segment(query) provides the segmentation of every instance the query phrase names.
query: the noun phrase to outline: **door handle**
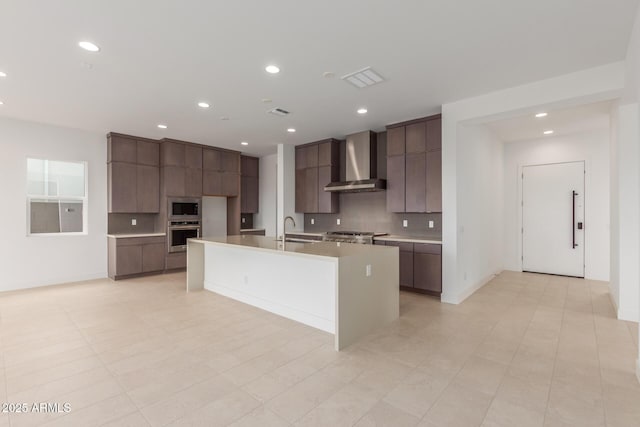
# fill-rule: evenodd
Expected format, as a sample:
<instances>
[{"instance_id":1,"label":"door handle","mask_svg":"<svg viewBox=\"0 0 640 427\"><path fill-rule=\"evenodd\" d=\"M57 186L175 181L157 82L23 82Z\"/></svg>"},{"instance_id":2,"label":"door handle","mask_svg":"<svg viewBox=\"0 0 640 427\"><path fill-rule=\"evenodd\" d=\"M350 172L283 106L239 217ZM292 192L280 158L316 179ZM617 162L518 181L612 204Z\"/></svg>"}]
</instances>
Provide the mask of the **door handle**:
<instances>
[{"instance_id":1,"label":"door handle","mask_svg":"<svg viewBox=\"0 0 640 427\"><path fill-rule=\"evenodd\" d=\"M576 244L575 237L575 231L576 227L575 222L575 205L576 197L578 194L574 189L572 192L572 218L571 222L572 234L572 248L575 249L578 245Z\"/></svg>"}]
</instances>

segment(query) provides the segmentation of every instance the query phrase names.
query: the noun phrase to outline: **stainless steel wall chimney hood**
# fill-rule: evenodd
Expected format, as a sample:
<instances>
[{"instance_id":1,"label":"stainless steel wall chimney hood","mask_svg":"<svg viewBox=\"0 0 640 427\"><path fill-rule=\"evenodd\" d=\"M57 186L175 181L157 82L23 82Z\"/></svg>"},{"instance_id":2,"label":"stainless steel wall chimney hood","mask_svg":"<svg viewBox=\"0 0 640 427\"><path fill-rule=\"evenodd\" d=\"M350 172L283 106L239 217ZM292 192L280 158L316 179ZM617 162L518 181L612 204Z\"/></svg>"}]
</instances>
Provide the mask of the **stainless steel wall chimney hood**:
<instances>
[{"instance_id":1,"label":"stainless steel wall chimney hood","mask_svg":"<svg viewBox=\"0 0 640 427\"><path fill-rule=\"evenodd\" d=\"M345 168L346 176L346 180L341 182L333 182L324 187L324 190L330 192L353 192L380 191L386 189L386 181L381 179L376 178L377 172L377 141L376 134L371 131L366 131L347 136L346 141L346 163Z\"/></svg>"}]
</instances>

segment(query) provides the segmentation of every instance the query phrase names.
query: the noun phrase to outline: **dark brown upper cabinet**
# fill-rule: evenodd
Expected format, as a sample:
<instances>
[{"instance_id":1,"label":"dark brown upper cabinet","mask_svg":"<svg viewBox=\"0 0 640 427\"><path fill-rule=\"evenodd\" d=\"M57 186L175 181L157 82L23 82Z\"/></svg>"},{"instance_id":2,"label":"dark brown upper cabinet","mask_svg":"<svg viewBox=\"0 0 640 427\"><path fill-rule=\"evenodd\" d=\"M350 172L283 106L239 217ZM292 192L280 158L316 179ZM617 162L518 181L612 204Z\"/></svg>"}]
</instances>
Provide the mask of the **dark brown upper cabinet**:
<instances>
[{"instance_id":1,"label":"dark brown upper cabinet","mask_svg":"<svg viewBox=\"0 0 640 427\"><path fill-rule=\"evenodd\" d=\"M259 209L259 159L255 157L245 156L241 156L241 213L258 213Z\"/></svg>"},{"instance_id":2,"label":"dark brown upper cabinet","mask_svg":"<svg viewBox=\"0 0 640 427\"><path fill-rule=\"evenodd\" d=\"M162 144L162 162L163 166L169 166L186 167L186 159L185 144L180 142L175 142L164 140Z\"/></svg>"},{"instance_id":3,"label":"dark brown upper cabinet","mask_svg":"<svg viewBox=\"0 0 640 427\"><path fill-rule=\"evenodd\" d=\"M155 141L132 137L125 135L111 133L107 135L108 167L108 213L159 213L160 183L159 154L160 150L159 143Z\"/></svg>"},{"instance_id":4,"label":"dark brown upper cabinet","mask_svg":"<svg viewBox=\"0 0 640 427\"><path fill-rule=\"evenodd\" d=\"M204 147L202 153L202 195L211 196L215 196L234 197L240 194L241 181L240 172L240 153L233 151L208 147Z\"/></svg>"},{"instance_id":5,"label":"dark brown upper cabinet","mask_svg":"<svg viewBox=\"0 0 640 427\"><path fill-rule=\"evenodd\" d=\"M440 115L387 126L387 210L393 212L402 212L429 213L442 211L441 196L441 119Z\"/></svg>"},{"instance_id":6,"label":"dark brown upper cabinet","mask_svg":"<svg viewBox=\"0 0 640 427\"><path fill-rule=\"evenodd\" d=\"M312 213L336 213L339 209L339 201L338 194L324 191L324 187L330 183L339 180L339 169L340 141L333 139L329 139L296 147L296 155L295 212Z\"/></svg>"}]
</instances>

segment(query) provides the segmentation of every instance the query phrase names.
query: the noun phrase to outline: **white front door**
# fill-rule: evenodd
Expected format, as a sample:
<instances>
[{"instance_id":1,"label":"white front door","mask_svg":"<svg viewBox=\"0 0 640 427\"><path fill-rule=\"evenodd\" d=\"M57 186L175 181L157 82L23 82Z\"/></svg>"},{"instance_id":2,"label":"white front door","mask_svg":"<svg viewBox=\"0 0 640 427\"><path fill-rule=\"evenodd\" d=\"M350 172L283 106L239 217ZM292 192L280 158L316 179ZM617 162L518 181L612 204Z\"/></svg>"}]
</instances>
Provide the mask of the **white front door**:
<instances>
[{"instance_id":1,"label":"white front door","mask_svg":"<svg viewBox=\"0 0 640 427\"><path fill-rule=\"evenodd\" d=\"M584 226L585 174L584 161L531 166L523 166L522 181L522 219L523 251L522 260L523 271L580 277L584 277Z\"/></svg>"}]
</instances>

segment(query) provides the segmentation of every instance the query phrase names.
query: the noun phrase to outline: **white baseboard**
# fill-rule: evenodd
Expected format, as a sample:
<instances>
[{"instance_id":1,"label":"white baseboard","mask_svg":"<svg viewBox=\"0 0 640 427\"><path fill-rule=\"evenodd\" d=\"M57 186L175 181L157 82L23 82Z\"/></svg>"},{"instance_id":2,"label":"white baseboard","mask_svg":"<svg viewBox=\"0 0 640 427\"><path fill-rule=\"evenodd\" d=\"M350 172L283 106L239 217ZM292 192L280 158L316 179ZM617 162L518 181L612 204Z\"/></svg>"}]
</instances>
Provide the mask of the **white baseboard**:
<instances>
[{"instance_id":1,"label":"white baseboard","mask_svg":"<svg viewBox=\"0 0 640 427\"><path fill-rule=\"evenodd\" d=\"M619 320L623 320L627 321L636 322L636 323L640 322L640 318L639 313L637 308L621 307L617 309L617 316Z\"/></svg>"},{"instance_id":2,"label":"white baseboard","mask_svg":"<svg viewBox=\"0 0 640 427\"><path fill-rule=\"evenodd\" d=\"M458 294L453 294L444 292L441 296L441 302L452 304L459 304L461 303L488 283L500 273L499 271L490 275L475 283L475 284L464 290Z\"/></svg>"},{"instance_id":3,"label":"white baseboard","mask_svg":"<svg viewBox=\"0 0 640 427\"><path fill-rule=\"evenodd\" d=\"M107 271L103 272L62 277L40 281L32 281L14 284L9 284L9 286L4 286L0 288L0 292L5 292L23 290L41 287L59 285L101 279L107 279Z\"/></svg>"}]
</instances>

